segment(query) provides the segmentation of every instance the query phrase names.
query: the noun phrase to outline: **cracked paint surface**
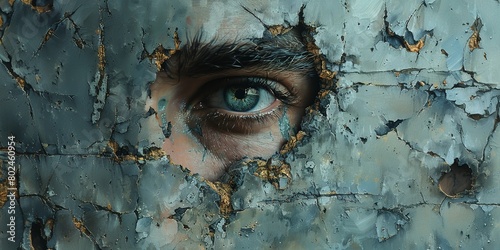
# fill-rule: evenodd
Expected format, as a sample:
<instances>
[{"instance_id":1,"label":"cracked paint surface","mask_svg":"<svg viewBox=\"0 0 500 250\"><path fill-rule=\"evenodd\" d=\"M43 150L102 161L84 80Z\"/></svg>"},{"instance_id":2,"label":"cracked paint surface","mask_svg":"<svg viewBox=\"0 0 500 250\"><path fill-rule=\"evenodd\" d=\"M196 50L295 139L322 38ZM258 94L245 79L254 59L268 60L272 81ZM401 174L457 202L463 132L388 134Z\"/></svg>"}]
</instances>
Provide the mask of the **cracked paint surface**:
<instances>
[{"instance_id":1,"label":"cracked paint surface","mask_svg":"<svg viewBox=\"0 0 500 250\"><path fill-rule=\"evenodd\" d=\"M1 1L0 6L0 101L0 144L1 172L0 249L43 247L57 249L170 249L177 248L240 249L271 248L367 249L420 248L441 249L472 248L497 249L500 245L500 150L499 111L500 81L500 33L497 27L500 3L494 0L476 1L429 0L400 2L391 0L363 1L230 1L226 2L194 1ZM301 130L272 159L246 159L236 163L218 182L209 182L175 165L160 150L164 134L160 127L155 134L148 129L155 121L155 110L145 109L148 86L155 78L158 61L162 61L186 39L202 29L207 40L215 36L262 37L266 24L276 32L299 22L299 11L304 4L304 22L316 28L310 48L323 58L317 65L325 82L314 105L307 110ZM5 200L7 135L16 135L18 194L16 201L16 242L7 241L8 210ZM471 188L452 196L439 191L442 176L465 165L471 172ZM224 29L223 22L240 22L246 25L243 31ZM249 16L243 6L255 14Z\"/></svg>"}]
</instances>

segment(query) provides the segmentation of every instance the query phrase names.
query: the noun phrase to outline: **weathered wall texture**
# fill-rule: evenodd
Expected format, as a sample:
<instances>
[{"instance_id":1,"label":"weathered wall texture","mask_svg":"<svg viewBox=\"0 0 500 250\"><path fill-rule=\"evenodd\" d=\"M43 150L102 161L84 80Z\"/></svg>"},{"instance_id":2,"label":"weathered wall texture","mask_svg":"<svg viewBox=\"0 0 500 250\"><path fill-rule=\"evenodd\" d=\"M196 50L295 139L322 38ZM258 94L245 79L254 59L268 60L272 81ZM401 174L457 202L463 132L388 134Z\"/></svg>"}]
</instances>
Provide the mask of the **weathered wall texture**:
<instances>
[{"instance_id":1,"label":"weathered wall texture","mask_svg":"<svg viewBox=\"0 0 500 250\"><path fill-rule=\"evenodd\" d=\"M375 1L242 1L128 1L0 0L0 98L2 105L0 112L1 176L0 249L14 249L17 245L28 250L32 245L57 249L254 248L375 249L422 248L435 249L498 249L500 245L500 132L499 128L500 58L499 2L495 0ZM145 109L148 85L156 76L153 51L160 45L173 50L176 30L181 41L202 29L206 38L217 36L261 37L265 28L255 17L241 9L244 5L267 25L296 25L299 21L299 11L304 4L304 23L316 27L315 42L324 56L324 73L337 72L334 84L322 90L314 107L309 110L302 127L306 135L295 147L269 161L245 161L223 178L231 184L209 183L170 163L158 153L163 134L151 134L146 128L155 117ZM7 135L16 136L17 196L15 203L16 243L8 241L9 201L5 199L7 185ZM243 30L229 30L220 25L223 20L245 24Z\"/></svg>"}]
</instances>

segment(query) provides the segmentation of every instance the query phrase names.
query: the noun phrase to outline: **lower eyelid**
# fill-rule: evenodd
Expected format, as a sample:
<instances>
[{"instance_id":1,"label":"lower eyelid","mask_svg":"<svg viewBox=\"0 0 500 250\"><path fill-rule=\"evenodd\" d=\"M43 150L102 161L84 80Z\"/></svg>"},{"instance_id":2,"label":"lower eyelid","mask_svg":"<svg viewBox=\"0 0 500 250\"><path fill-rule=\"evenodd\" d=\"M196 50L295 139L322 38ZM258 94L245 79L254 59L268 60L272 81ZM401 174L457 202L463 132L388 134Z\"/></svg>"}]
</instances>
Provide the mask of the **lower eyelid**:
<instances>
[{"instance_id":1,"label":"lower eyelid","mask_svg":"<svg viewBox=\"0 0 500 250\"><path fill-rule=\"evenodd\" d=\"M245 114L241 114L214 109L202 110L194 112L190 123L194 126L200 126L199 123L203 127L210 127L210 129L228 133L249 134L258 132L264 128L272 125L276 123L283 113L283 104L279 103L277 106L265 112L260 112Z\"/></svg>"}]
</instances>

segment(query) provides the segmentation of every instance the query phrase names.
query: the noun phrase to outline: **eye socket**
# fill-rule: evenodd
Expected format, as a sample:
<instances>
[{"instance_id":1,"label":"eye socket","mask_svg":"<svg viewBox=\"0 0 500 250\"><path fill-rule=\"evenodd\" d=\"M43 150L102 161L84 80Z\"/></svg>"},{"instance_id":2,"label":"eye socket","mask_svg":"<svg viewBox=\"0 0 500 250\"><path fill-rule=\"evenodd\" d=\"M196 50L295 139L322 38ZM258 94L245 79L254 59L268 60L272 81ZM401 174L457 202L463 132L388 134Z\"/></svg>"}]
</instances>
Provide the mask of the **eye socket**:
<instances>
[{"instance_id":1,"label":"eye socket","mask_svg":"<svg viewBox=\"0 0 500 250\"><path fill-rule=\"evenodd\" d=\"M264 110L275 102L276 98L272 92L266 88L261 86L257 86L236 84L233 84L228 86L224 86L211 95L207 97L205 104L209 107L217 108L233 112L258 112Z\"/></svg>"},{"instance_id":2,"label":"eye socket","mask_svg":"<svg viewBox=\"0 0 500 250\"><path fill-rule=\"evenodd\" d=\"M228 132L241 133L250 133L259 131L263 126L266 127L274 123L269 120L277 117L281 117L282 107L285 105L292 105L295 100L294 95L283 85L277 81L262 77L256 77L239 76L235 77L228 77L212 80L205 83L195 96L191 103L192 110L190 119L193 126L198 127L202 124L208 125L212 128Z\"/></svg>"},{"instance_id":3,"label":"eye socket","mask_svg":"<svg viewBox=\"0 0 500 250\"><path fill-rule=\"evenodd\" d=\"M236 113L257 113L265 110L276 102L279 101L289 104L293 95L282 85L276 81L260 77L228 77L207 82L200 92L202 93L195 105L195 109L217 109L221 111Z\"/></svg>"}]
</instances>

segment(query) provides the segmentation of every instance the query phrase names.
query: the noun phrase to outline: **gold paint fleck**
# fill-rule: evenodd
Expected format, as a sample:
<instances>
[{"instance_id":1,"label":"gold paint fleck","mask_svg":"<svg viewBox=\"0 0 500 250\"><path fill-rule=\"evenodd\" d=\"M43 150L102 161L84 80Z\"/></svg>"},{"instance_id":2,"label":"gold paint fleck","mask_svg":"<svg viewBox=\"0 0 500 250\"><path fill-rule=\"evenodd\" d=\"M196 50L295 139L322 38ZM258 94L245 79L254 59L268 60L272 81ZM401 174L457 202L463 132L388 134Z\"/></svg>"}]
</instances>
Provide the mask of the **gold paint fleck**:
<instances>
[{"instance_id":1,"label":"gold paint fleck","mask_svg":"<svg viewBox=\"0 0 500 250\"><path fill-rule=\"evenodd\" d=\"M12 4L16 1L14 0L9 0L9 5L12 6L14 5Z\"/></svg>"},{"instance_id":2,"label":"gold paint fleck","mask_svg":"<svg viewBox=\"0 0 500 250\"><path fill-rule=\"evenodd\" d=\"M180 46L181 42L179 38L178 33L176 30L174 33L174 42L175 50L179 50L180 48Z\"/></svg>"},{"instance_id":3,"label":"gold paint fleck","mask_svg":"<svg viewBox=\"0 0 500 250\"><path fill-rule=\"evenodd\" d=\"M328 70L326 69L322 69L320 73L320 76L319 77L323 79L329 80L333 80L337 73L338 72Z\"/></svg>"},{"instance_id":4,"label":"gold paint fleck","mask_svg":"<svg viewBox=\"0 0 500 250\"><path fill-rule=\"evenodd\" d=\"M108 141L108 147L113 151L114 155L114 159L116 162L129 161L133 161L137 162L147 160L156 160L161 158L165 156L165 152L160 148L156 147L152 147L145 150L145 155L143 156L139 156L131 154L122 154L118 155L118 152L121 148L117 142L113 141Z\"/></svg>"},{"instance_id":5,"label":"gold paint fleck","mask_svg":"<svg viewBox=\"0 0 500 250\"><path fill-rule=\"evenodd\" d=\"M284 155L285 154L295 147L297 143L303 139L306 134L304 131L299 131L295 136L291 136L290 140L288 140L286 144L282 146L281 151L280 149L280 154Z\"/></svg>"},{"instance_id":6,"label":"gold paint fleck","mask_svg":"<svg viewBox=\"0 0 500 250\"><path fill-rule=\"evenodd\" d=\"M20 77L16 77L16 81L21 88L22 89L24 90L26 82L23 78Z\"/></svg>"},{"instance_id":7,"label":"gold paint fleck","mask_svg":"<svg viewBox=\"0 0 500 250\"><path fill-rule=\"evenodd\" d=\"M472 51L477 48L479 48L479 40L480 42L479 32L475 30L469 39L468 44L470 51Z\"/></svg>"},{"instance_id":8,"label":"gold paint fleck","mask_svg":"<svg viewBox=\"0 0 500 250\"><path fill-rule=\"evenodd\" d=\"M219 207L220 213L226 217L233 211L233 208L231 204L231 199L232 191L233 191L230 185L226 183L218 182L213 182L206 180L205 181L209 187L210 186L220 197Z\"/></svg>"},{"instance_id":9,"label":"gold paint fleck","mask_svg":"<svg viewBox=\"0 0 500 250\"><path fill-rule=\"evenodd\" d=\"M267 27L269 32L273 35L275 36L277 35L281 35L285 34L293 28L289 27L285 27L282 25L272 25Z\"/></svg>"},{"instance_id":10,"label":"gold paint fleck","mask_svg":"<svg viewBox=\"0 0 500 250\"><path fill-rule=\"evenodd\" d=\"M148 160L159 159L165 156L165 151L164 153L163 149L156 147L152 147L154 148L149 148L149 150L147 154L146 155Z\"/></svg>"},{"instance_id":11,"label":"gold paint fleck","mask_svg":"<svg viewBox=\"0 0 500 250\"><path fill-rule=\"evenodd\" d=\"M406 41L404 41L404 44L407 50L411 52L419 52L423 47L425 45L424 40L425 37L421 39L415 44L410 44Z\"/></svg>"},{"instance_id":12,"label":"gold paint fleck","mask_svg":"<svg viewBox=\"0 0 500 250\"><path fill-rule=\"evenodd\" d=\"M99 60L98 67L101 74L101 76L103 76L105 72L104 73L105 67L105 46L102 44L100 44L98 48L98 58Z\"/></svg>"},{"instance_id":13,"label":"gold paint fleck","mask_svg":"<svg viewBox=\"0 0 500 250\"><path fill-rule=\"evenodd\" d=\"M280 187L279 182L281 178L287 178L287 183L291 183L292 179L291 170L290 165L282 161L277 161L270 158L264 165L263 161L257 162L258 166L254 174L256 176L264 180L268 181L277 189L285 189L282 187Z\"/></svg>"},{"instance_id":14,"label":"gold paint fleck","mask_svg":"<svg viewBox=\"0 0 500 250\"><path fill-rule=\"evenodd\" d=\"M394 76L399 77L401 73L398 71L397 71L393 73L396 75Z\"/></svg>"},{"instance_id":15,"label":"gold paint fleck","mask_svg":"<svg viewBox=\"0 0 500 250\"><path fill-rule=\"evenodd\" d=\"M321 68L319 77L323 79L331 81L332 80L333 80L337 73L337 72L332 71L328 70L326 66L326 62L325 60L321 60Z\"/></svg>"},{"instance_id":16,"label":"gold paint fleck","mask_svg":"<svg viewBox=\"0 0 500 250\"><path fill-rule=\"evenodd\" d=\"M177 30L176 32L175 30L173 39L174 41L174 49L167 50L161 45L156 48L151 55L147 56L152 60L154 60L154 62L157 68L157 70L161 70L163 63L167 60L179 50L180 50L181 41L180 41Z\"/></svg>"},{"instance_id":17,"label":"gold paint fleck","mask_svg":"<svg viewBox=\"0 0 500 250\"><path fill-rule=\"evenodd\" d=\"M479 44L481 39L479 35L479 33L483 25L481 19L479 18L477 18L474 22L471 27L470 27L473 32L473 33L469 39L468 44L470 51L472 51L477 48L479 48Z\"/></svg>"},{"instance_id":18,"label":"gold paint fleck","mask_svg":"<svg viewBox=\"0 0 500 250\"><path fill-rule=\"evenodd\" d=\"M151 59L154 59L154 62L158 70L159 70L162 68L162 64L168 59L170 58L170 53L168 56L166 52L165 54L165 50L161 45L155 49L151 57Z\"/></svg>"}]
</instances>

